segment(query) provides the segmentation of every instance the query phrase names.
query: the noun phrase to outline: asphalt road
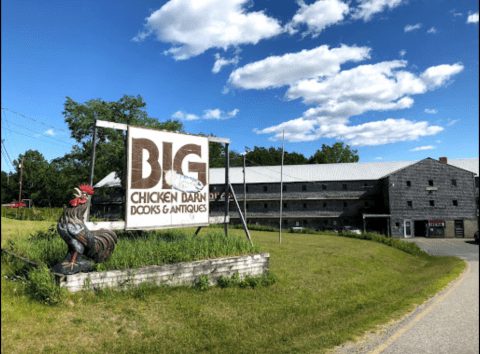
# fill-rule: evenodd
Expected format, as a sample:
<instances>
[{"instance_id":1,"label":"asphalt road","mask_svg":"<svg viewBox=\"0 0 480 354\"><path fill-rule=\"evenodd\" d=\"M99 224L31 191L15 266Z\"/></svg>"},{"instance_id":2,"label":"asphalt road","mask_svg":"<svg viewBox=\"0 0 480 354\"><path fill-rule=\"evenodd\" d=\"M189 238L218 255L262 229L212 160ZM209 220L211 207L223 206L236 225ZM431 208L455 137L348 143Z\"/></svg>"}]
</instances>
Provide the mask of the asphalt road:
<instances>
[{"instance_id":1,"label":"asphalt road","mask_svg":"<svg viewBox=\"0 0 480 354\"><path fill-rule=\"evenodd\" d=\"M335 348L334 353L381 354L425 354L429 353L442 354L476 354L480 353L479 337L479 246L471 239L430 239L422 237L406 240L408 242L415 242L424 250L432 255L443 256L455 256L463 259L468 263L467 268L462 275L437 295L411 313L400 320L384 326L380 334L372 334L357 343L350 343L342 347Z\"/></svg>"}]
</instances>

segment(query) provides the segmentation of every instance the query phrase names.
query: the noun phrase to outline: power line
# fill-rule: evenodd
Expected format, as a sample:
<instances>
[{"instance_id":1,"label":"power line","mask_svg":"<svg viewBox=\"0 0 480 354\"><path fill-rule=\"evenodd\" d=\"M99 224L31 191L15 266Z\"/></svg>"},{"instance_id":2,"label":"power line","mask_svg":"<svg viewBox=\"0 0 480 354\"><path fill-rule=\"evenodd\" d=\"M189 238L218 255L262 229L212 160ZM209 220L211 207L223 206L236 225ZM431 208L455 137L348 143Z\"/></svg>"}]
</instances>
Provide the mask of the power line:
<instances>
[{"instance_id":1,"label":"power line","mask_svg":"<svg viewBox=\"0 0 480 354\"><path fill-rule=\"evenodd\" d=\"M9 109L4 107L1 107L1 109L7 110L11 112L21 116L25 118L33 121L48 127L64 132L68 133L70 133L62 129L52 126L36 120L28 117L22 114Z\"/></svg>"},{"instance_id":2,"label":"power line","mask_svg":"<svg viewBox=\"0 0 480 354\"><path fill-rule=\"evenodd\" d=\"M8 122L19 127L23 128L38 134L42 134L40 132L33 130L17 124L12 122L5 119ZM56 139L52 137L46 136L46 137L66 144L68 143L65 141L61 141L63 140Z\"/></svg>"},{"instance_id":3,"label":"power line","mask_svg":"<svg viewBox=\"0 0 480 354\"><path fill-rule=\"evenodd\" d=\"M3 157L4 155L4 158L7 163L10 167L10 169L11 171L13 167L11 166L10 162L6 159L4 150L3 149L1 150Z\"/></svg>"},{"instance_id":4,"label":"power line","mask_svg":"<svg viewBox=\"0 0 480 354\"><path fill-rule=\"evenodd\" d=\"M13 132L14 132L14 133L22 135L30 138L34 138L42 141L45 142L53 144L57 144L56 143L48 141L49 140L43 140L36 137L32 137L28 135L24 134L21 133L7 128L2 128ZM72 146L65 143L61 142L66 146L67 146L71 147Z\"/></svg>"},{"instance_id":5,"label":"power line","mask_svg":"<svg viewBox=\"0 0 480 354\"><path fill-rule=\"evenodd\" d=\"M13 164L6 148L4 143L5 139L2 139L2 145L4 149L7 156L8 156L8 160L10 161L12 167L13 165ZM3 153L3 148L2 151Z\"/></svg>"}]
</instances>

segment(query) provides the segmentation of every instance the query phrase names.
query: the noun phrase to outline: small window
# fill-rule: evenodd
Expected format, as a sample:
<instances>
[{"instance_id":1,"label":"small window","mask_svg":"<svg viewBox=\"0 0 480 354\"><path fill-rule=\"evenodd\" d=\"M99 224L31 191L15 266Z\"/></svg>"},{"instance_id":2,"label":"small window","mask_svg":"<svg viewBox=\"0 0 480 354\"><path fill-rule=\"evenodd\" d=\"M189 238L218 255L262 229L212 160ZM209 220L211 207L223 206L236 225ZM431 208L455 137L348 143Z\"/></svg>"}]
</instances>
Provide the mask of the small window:
<instances>
[{"instance_id":1,"label":"small window","mask_svg":"<svg viewBox=\"0 0 480 354\"><path fill-rule=\"evenodd\" d=\"M305 203L303 203L303 207L306 208L307 206L307 204Z\"/></svg>"},{"instance_id":2,"label":"small window","mask_svg":"<svg viewBox=\"0 0 480 354\"><path fill-rule=\"evenodd\" d=\"M364 183L364 188L368 188L368 184L366 183Z\"/></svg>"},{"instance_id":3,"label":"small window","mask_svg":"<svg viewBox=\"0 0 480 354\"><path fill-rule=\"evenodd\" d=\"M249 208L249 204L247 202L246 206L247 210Z\"/></svg>"},{"instance_id":4,"label":"small window","mask_svg":"<svg viewBox=\"0 0 480 354\"><path fill-rule=\"evenodd\" d=\"M306 191L307 187L306 189L306 185L302 185L302 191Z\"/></svg>"},{"instance_id":5,"label":"small window","mask_svg":"<svg viewBox=\"0 0 480 354\"><path fill-rule=\"evenodd\" d=\"M430 206L433 207L435 206L435 201L434 200L430 200L429 203Z\"/></svg>"},{"instance_id":6,"label":"small window","mask_svg":"<svg viewBox=\"0 0 480 354\"><path fill-rule=\"evenodd\" d=\"M323 184L322 185L322 190L326 190L327 189L327 185Z\"/></svg>"},{"instance_id":7,"label":"small window","mask_svg":"<svg viewBox=\"0 0 480 354\"><path fill-rule=\"evenodd\" d=\"M343 190L347 190L347 184L343 184L342 187Z\"/></svg>"},{"instance_id":8,"label":"small window","mask_svg":"<svg viewBox=\"0 0 480 354\"><path fill-rule=\"evenodd\" d=\"M452 203L453 201L453 206L457 207L458 205L458 200L453 200Z\"/></svg>"},{"instance_id":9,"label":"small window","mask_svg":"<svg viewBox=\"0 0 480 354\"><path fill-rule=\"evenodd\" d=\"M249 188L250 187L246 186L246 192L249 192Z\"/></svg>"},{"instance_id":10,"label":"small window","mask_svg":"<svg viewBox=\"0 0 480 354\"><path fill-rule=\"evenodd\" d=\"M413 202L411 201L407 201L407 207L412 208L413 206Z\"/></svg>"},{"instance_id":11,"label":"small window","mask_svg":"<svg viewBox=\"0 0 480 354\"><path fill-rule=\"evenodd\" d=\"M267 204L265 202L264 207L265 208L267 208Z\"/></svg>"},{"instance_id":12,"label":"small window","mask_svg":"<svg viewBox=\"0 0 480 354\"><path fill-rule=\"evenodd\" d=\"M283 191L287 191L287 186L284 185L283 187Z\"/></svg>"},{"instance_id":13,"label":"small window","mask_svg":"<svg viewBox=\"0 0 480 354\"><path fill-rule=\"evenodd\" d=\"M306 225L307 224L307 220L303 220L303 224Z\"/></svg>"},{"instance_id":14,"label":"small window","mask_svg":"<svg viewBox=\"0 0 480 354\"><path fill-rule=\"evenodd\" d=\"M347 202L344 202L343 205L345 209L347 206Z\"/></svg>"},{"instance_id":15,"label":"small window","mask_svg":"<svg viewBox=\"0 0 480 354\"><path fill-rule=\"evenodd\" d=\"M396 222L395 224L396 228L399 228L400 227L400 223Z\"/></svg>"},{"instance_id":16,"label":"small window","mask_svg":"<svg viewBox=\"0 0 480 354\"><path fill-rule=\"evenodd\" d=\"M266 192L267 190L267 186L263 186L263 191Z\"/></svg>"},{"instance_id":17,"label":"small window","mask_svg":"<svg viewBox=\"0 0 480 354\"><path fill-rule=\"evenodd\" d=\"M451 185L453 186L457 186L457 184L456 179L452 179L451 181Z\"/></svg>"},{"instance_id":18,"label":"small window","mask_svg":"<svg viewBox=\"0 0 480 354\"><path fill-rule=\"evenodd\" d=\"M434 186L434 184L433 180L429 180L428 182L429 186Z\"/></svg>"},{"instance_id":19,"label":"small window","mask_svg":"<svg viewBox=\"0 0 480 354\"><path fill-rule=\"evenodd\" d=\"M323 203L323 204L324 209L327 205L327 203Z\"/></svg>"},{"instance_id":20,"label":"small window","mask_svg":"<svg viewBox=\"0 0 480 354\"><path fill-rule=\"evenodd\" d=\"M287 208L287 203L283 203L283 207L286 208Z\"/></svg>"},{"instance_id":21,"label":"small window","mask_svg":"<svg viewBox=\"0 0 480 354\"><path fill-rule=\"evenodd\" d=\"M406 185L407 187L411 187L411 181L406 181Z\"/></svg>"}]
</instances>

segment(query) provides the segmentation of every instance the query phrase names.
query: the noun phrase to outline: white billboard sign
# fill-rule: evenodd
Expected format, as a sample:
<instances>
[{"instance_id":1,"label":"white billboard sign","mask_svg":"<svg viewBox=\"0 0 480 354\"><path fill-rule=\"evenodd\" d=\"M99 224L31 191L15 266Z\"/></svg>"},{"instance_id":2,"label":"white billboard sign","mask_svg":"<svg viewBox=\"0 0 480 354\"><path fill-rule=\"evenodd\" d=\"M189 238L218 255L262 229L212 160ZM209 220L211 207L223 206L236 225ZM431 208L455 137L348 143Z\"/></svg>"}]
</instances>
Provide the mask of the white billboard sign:
<instances>
[{"instance_id":1,"label":"white billboard sign","mask_svg":"<svg viewBox=\"0 0 480 354\"><path fill-rule=\"evenodd\" d=\"M128 159L126 205L127 209L126 218L126 229L155 229L200 226L207 226L209 218L209 137L198 136L151 129L128 126Z\"/></svg>"}]
</instances>

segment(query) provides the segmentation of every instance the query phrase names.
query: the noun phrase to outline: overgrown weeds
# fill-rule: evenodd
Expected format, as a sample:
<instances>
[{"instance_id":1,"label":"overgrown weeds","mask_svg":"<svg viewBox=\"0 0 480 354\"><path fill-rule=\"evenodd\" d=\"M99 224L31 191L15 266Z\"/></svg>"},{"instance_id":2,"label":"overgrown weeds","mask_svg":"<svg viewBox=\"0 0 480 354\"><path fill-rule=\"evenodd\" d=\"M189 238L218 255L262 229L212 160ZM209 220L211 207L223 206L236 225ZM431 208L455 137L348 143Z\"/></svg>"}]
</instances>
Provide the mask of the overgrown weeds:
<instances>
[{"instance_id":1,"label":"overgrown weeds","mask_svg":"<svg viewBox=\"0 0 480 354\"><path fill-rule=\"evenodd\" d=\"M1 207L1 216L4 217L17 220L40 221L58 221L64 209L65 208L34 208L36 207L28 208L19 208Z\"/></svg>"}]
</instances>

